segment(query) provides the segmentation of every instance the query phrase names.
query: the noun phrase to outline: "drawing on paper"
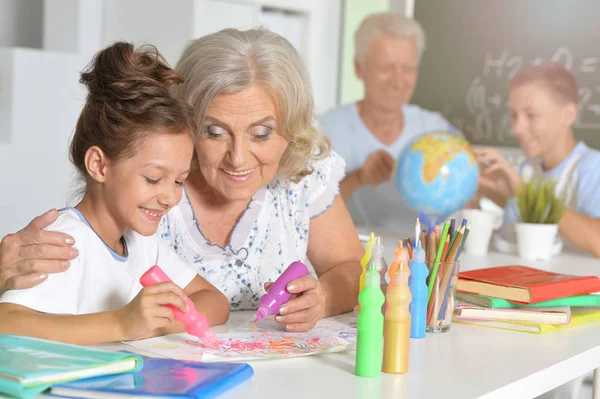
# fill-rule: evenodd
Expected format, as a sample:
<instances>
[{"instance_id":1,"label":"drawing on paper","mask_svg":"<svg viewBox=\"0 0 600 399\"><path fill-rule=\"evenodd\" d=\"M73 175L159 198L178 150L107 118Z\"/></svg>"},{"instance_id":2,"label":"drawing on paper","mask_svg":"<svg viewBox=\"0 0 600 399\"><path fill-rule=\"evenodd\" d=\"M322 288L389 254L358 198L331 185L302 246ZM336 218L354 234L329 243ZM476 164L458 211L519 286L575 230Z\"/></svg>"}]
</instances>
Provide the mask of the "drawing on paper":
<instances>
[{"instance_id":1,"label":"drawing on paper","mask_svg":"<svg viewBox=\"0 0 600 399\"><path fill-rule=\"evenodd\" d=\"M218 350L204 346L198 339L187 334L183 333L124 343L134 347L163 356L177 359L203 361L232 361L236 360L245 361L253 359L272 359L326 353L347 350L353 347L356 337L356 324L354 316L341 315L337 317L321 320L309 333L289 333L271 319L266 319L256 323L245 323L229 332L224 334L217 334Z\"/></svg>"}]
</instances>

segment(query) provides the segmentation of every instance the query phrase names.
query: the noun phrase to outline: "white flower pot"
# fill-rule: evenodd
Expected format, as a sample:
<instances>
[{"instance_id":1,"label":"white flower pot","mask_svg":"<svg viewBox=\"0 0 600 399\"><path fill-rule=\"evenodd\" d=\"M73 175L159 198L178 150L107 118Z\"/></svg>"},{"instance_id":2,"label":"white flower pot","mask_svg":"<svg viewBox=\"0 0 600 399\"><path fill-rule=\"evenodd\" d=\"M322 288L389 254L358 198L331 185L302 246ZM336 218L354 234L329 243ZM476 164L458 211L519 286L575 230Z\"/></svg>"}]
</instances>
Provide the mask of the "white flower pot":
<instances>
[{"instance_id":1,"label":"white flower pot","mask_svg":"<svg viewBox=\"0 0 600 399\"><path fill-rule=\"evenodd\" d=\"M521 223L516 223L516 232L519 256L528 260L548 260L552 256L554 243L558 232L558 224L543 224Z\"/></svg>"}]
</instances>

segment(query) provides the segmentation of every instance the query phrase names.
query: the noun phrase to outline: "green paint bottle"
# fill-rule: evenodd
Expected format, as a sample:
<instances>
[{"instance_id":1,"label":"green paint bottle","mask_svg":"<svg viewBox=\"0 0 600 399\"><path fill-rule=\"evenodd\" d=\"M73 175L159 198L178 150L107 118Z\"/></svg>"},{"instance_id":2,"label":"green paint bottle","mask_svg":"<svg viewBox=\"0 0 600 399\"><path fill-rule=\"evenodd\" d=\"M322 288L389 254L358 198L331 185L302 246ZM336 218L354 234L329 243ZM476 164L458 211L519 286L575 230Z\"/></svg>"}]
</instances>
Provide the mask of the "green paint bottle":
<instances>
[{"instance_id":1,"label":"green paint bottle","mask_svg":"<svg viewBox=\"0 0 600 399\"><path fill-rule=\"evenodd\" d=\"M365 284L363 289L358 298L360 308L357 320L357 334L356 355L355 374L359 376L368 377L375 377L380 375L382 369L383 349L383 338L384 318L382 312L382 307L385 301L385 297L380 287L380 276L372 260L384 256L376 252L383 246L375 244L372 255L365 278Z\"/></svg>"}]
</instances>

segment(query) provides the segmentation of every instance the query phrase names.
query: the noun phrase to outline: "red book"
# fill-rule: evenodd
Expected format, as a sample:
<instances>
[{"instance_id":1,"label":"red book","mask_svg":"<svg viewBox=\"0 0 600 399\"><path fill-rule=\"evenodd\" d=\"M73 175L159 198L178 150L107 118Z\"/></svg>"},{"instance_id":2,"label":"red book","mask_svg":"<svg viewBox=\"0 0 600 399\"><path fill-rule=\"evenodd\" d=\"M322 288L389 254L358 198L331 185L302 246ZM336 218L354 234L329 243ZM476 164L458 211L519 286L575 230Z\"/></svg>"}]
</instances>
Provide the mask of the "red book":
<instances>
[{"instance_id":1,"label":"red book","mask_svg":"<svg viewBox=\"0 0 600 399\"><path fill-rule=\"evenodd\" d=\"M459 273L459 278L457 286L458 291L499 298L522 303L534 303L566 297L591 293L600 291L600 278L593 276L577 276L554 273L523 266L503 266Z\"/></svg>"}]
</instances>

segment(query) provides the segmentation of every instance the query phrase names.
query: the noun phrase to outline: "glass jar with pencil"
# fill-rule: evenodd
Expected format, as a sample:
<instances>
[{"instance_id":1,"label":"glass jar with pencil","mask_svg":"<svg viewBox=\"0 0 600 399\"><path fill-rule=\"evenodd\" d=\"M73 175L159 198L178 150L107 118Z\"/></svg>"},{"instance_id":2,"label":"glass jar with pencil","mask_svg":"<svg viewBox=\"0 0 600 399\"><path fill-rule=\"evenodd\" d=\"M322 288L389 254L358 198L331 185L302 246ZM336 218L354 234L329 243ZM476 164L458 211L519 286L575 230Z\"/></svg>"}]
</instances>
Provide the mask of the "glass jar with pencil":
<instances>
[{"instance_id":1,"label":"glass jar with pencil","mask_svg":"<svg viewBox=\"0 0 600 399\"><path fill-rule=\"evenodd\" d=\"M455 296L460 266L460 254L470 231L471 225L465 218L458 227L455 218L445 222L442 227L430 224L429 229L422 230L418 218L417 221L416 232L418 237L417 246L421 247L425 256L425 264L428 270L427 285L427 295L425 319L426 331L432 333L445 332L449 331L456 302Z\"/></svg>"}]
</instances>

